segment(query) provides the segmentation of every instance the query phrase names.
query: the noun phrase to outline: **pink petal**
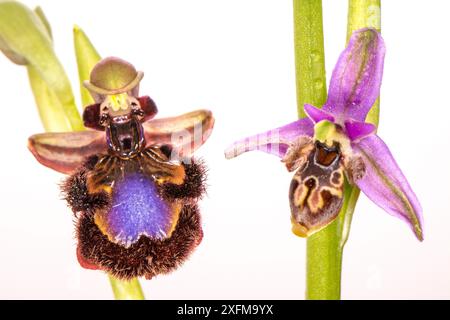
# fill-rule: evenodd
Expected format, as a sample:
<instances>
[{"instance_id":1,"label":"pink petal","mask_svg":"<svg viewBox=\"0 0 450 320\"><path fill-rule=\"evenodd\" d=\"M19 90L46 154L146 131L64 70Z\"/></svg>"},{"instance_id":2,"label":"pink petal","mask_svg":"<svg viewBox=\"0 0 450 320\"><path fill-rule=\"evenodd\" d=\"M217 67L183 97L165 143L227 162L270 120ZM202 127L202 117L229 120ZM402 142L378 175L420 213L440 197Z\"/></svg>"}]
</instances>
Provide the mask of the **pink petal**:
<instances>
[{"instance_id":1,"label":"pink petal","mask_svg":"<svg viewBox=\"0 0 450 320\"><path fill-rule=\"evenodd\" d=\"M345 122L345 126L348 137L353 141L357 141L362 139L376 132L376 126L370 123L361 122L350 119L346 121Z\"/></svg>"},{"instance_id":2,"label":"pink petal","mask_svg":"<svg viewBox=\"0 0 450 320\"><path fill-rule=\"evenodd\" d=\"M261 151L278 156L278 157L283 158L291 142L293 142L298 137L303 135L312 136L314 133L314 126L312 122L309 118L305 118L296 121L284 126L237 141L228 147L225 151L225 156L228 160L246 152L256 150Z\"/></svg>"},{"instance_id":3,"label":"pink petal","mask_svg":"<svg viewBox=\"0 0 450 320\"><path fill-rule=\"evenodd\" d=\"M169 145L173 147L172 155L178 157L189 157L196 150L203 145L210 135L214 126L214 118L210 110L198 110L178 116L167 118L153 119L143 123L143 126L147 145L158 144L165 145Z\"/></svg>"},{"instance_id":4,"label":"pink petal","mask_svg":"<svg viewBox=\"0 0 450 320\"><path fill-rule=\"evenodd\" d=\"M354 149L362 158L366 167L366 171L363 177L355 182L358 186L372 201L390 214L406 221L419 240L423 240L423 232L422 228L423 224L422 213L422 209L416 196L385 143L376 135L370 135L354 145Z\"/></svg>"},{"instance_id":5,"label":"pink petal","mask_svg":"<svg viewBox=\"0 0 450 320\"><path fill-rule=\"evenodd\" d=\"M321 109L315 107L309 104L305 104L304 106L304 110L308 117L315 123L319 122L323 120L327 120L331 122L335 122L335 118L330 114Z\"/></svg>"},{"instance_id":6,"label":"pink petal","mask_svg":"<svg viewBox=\"0 0 450 320\"><path fill-rule=\"evenodd\" d=\"M106 153L107 146L104 132L98 131L82 131L80 132L56 133L46 133L33 135L29 139L28 148L41 164L62 173L69 174L78 168L85 160L89 156L101 153Z\"/></svg>"}]
</instances>

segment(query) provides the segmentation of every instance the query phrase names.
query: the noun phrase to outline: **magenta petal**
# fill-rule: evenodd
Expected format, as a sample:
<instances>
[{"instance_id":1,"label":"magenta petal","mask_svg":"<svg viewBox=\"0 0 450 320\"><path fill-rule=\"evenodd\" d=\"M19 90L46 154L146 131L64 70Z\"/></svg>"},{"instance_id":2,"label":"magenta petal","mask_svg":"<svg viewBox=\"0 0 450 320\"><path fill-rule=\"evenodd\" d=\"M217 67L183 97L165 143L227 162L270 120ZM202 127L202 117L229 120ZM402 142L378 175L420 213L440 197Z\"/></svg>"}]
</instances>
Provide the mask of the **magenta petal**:
<instances>
[{"instance_id":1,"label":"magenta petal","mask_svg":"<svg viewBox=\"0 0 450 320\"><path fill-rule=\"evenodd\" d=\"M327 120L331 122L335 121L334 116L324 111L309 104L305 104L304 106L304 110L308 117L315 123L317 123L323 120Z\"/></svg>"},{"instance_id":2,"label":"magenta petal","mask_svg":"<svg viewBox=\"0 0 450 320\"><path fill-rule=\"evenodd\" d=\"M395 216L407 222L419 240L423 240L423 232L422 227L423 223L422 216L422 209L419 202L388 148L385 144L376 134L367 137L354 145L354 151L361 155L366 167L366 172L363 177L355 182L358 186L371 200L390 214Z\"/></svg>"},{"instance_id":3,"label":"magenta petal","mask_svg":"<svg viewBox=\"0 0 450 320\"><path fill-rule=\"evenodd\" d=\"M256 150L261 151L278 156L278 157L283 158L291 142L302 135L313 136L314 132L314 126L312 122L309 118L305 118L296 121L284 126L237 141L228 147L225 151L225 156L228 160L246 152Z\"/></svg>"},{"instance_id":4,"label":"magenta petal","mask_svg":"<svg viewBox=\"0 0 450 320\"><path fill-rule=\"evenodd\" d=\"M350 141L354 142L360 140L372 134L376 131L376 126L370 123L361 122L352 120L353 119L350 119L345 121L345 126L348 137L352 140Z\"/></svg>"},{"instance_id":5,"label":"magenta petal","mask_svg":"<svg viewBox=\"0 0 450 320\"><path fill-rule=\"evenodd\" d=\"M323 109L331 113L340 119L352 118L359 121L364 121L367 114L379 95L382 78L385 49L384 42L380 34L374 29L362 29L353 33L347 47L341 54L333 72L329 88L328 99Z\"/></svg>"}]
</instances>

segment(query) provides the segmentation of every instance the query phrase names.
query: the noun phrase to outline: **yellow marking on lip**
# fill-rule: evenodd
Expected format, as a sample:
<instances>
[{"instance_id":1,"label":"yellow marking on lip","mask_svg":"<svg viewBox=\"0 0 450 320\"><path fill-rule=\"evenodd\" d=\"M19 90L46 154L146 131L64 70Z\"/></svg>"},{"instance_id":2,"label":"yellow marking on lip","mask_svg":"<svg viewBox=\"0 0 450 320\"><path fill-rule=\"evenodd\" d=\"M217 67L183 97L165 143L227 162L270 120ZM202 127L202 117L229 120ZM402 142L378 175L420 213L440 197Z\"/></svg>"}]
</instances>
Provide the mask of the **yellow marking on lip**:
<instances>
[{"instance_id":1,"label":"yellow marking on lip","mask_svg":"<svg viewBox=\"0 0 450 320\"><path fill-rule=\"evenodd\" d=\"M346 134L344 134L341 128L334 123L327 120L323 120L315 124L314 129L314 140L323 143L329 147L333 146L336 141L339 145L342 154L351 154L351 144L349 139Z\"/></svg>"},{"instance_id":2,"label":"yellow marking on lip","mask_svg":"<svg viewBox=\"0 0 450 320\"><path fill-rule=\"evenodd\" d=\"M105 192L110 195L112 194L112 188L110 185L104 184L99 184L99 185L94 182L91 176L90 175L87 179L87 188L89 193L92 194L100 193L104 191Z\"/></svg>"},{"instance_id":3,"label":"yellow marking on lip","mask_svg":"<svg viewBox=\"0 0 450 320\"><path fill-rule=\"evenodd\" d=\"M173 204L171 209L173 213L173 216L171 228L168 230L167 237L170 238L172 234L176 227L177 227L180 214L182 207L183 206L179 203L175 203L177 204Z\"/></svg>"},{"instance_id":4,"label":"yellow marking on lip","mask_svg":"<svg viewBox=\"0 0 450 320\"><path fill-rule=\"evenodd\" d=\"M97 213L94 214L94 221L97 226L102 233L107 236L110 241L114 242L114 238L108 232L108 228L106 218L105 220L106 216L107 215L101 214L97 212Z\"/></svg>"}]
</instances>

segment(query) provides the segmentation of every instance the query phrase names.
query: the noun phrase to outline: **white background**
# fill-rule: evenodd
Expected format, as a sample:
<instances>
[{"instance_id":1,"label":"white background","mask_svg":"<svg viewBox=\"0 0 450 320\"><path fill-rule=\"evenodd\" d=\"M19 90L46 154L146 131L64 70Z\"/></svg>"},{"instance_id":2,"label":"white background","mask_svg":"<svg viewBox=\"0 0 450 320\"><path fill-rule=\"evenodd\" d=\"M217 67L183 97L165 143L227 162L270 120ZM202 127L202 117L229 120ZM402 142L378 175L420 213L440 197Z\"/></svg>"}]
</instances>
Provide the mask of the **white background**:
<instances>
[{"instance_id":1,"label":"white background","mask_svg":"<svg viewBox=\"0 0 450 320\"><path fill-rule=\"evenodd\" d=\"M146 74L141 85L141 94L150 94L159 106L160 116L171 116L201 107L212 109L216 118L216 126L211 138L198 153L209 164L209 195L201 204L205 236L203 242L184 266L172 274L142 282L147 299L247 298L262 299L303 299L305 284L305 240L291 234L287 193L291 176L274 156L253 152L227 162L223 156L223 149L234 140L288 123L296 118L293 44L292 1L232 0L148 1L77 1L29 0L24 2L30 6L41 5L52 25L56 50L72 81L78 100L78 82L72 41L72 26L76 23L84 29L102 55L117 55L131 62ZM382 2L382 29L387 48L384 74L379 135L387 142L422 203L425 219L425 242L418 242L405 223L388 215L362 195L358 203L350 237L344 254L342 295L344 299L450 298L450 201L449 132L448 77L450 69L449 16L450 6L447 1L403 1ZM76 260L73 217L59 193L58 184L63 176L39 165L26 148L27 136L42 131L24 68L12 64L0 55L1 126L0 168L0 298L112 299L107 277L101 272L81 269ZM327 79L345 42L347 1L325 0L323 4Z\"/></svg>"}]
</instances>

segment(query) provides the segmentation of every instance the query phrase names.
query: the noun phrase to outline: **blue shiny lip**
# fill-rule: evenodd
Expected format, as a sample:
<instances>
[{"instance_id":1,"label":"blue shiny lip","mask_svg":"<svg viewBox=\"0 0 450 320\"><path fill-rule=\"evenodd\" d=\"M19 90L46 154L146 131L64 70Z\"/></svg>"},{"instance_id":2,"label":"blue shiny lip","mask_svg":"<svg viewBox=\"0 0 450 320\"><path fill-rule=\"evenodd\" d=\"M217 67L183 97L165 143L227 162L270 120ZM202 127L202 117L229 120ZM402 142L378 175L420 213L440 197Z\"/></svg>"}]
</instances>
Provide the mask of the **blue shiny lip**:
<instances>
[{"instance_id":1,"label":"blue shiny lip","mask_svg":"<svg viewBox=\"0 0 450 320\"><path fill-rule=\"evenodd\" d=\"M139 240L140 236L143 235L155 239L164 239L169 237L177 218L175 210L159 195L157 187L152 178L141 173L127 173L123 179L116 181L112 195L112 203L111 208L102 220L108 236L117 242L127 247Z\"/></svg>"}]
</instances>

